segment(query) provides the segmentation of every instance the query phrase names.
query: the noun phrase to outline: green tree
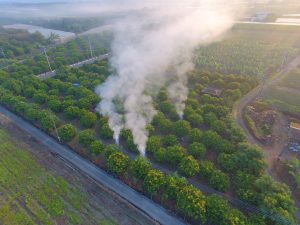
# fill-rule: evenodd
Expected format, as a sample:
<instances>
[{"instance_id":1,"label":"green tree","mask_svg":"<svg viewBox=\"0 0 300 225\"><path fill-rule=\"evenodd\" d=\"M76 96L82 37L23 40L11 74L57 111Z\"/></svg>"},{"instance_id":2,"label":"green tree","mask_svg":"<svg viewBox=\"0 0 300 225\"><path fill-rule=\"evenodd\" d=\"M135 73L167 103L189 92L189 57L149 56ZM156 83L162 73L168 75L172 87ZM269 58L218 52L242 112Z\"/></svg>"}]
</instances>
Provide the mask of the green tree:
<instances>
[{"instance_id":1,"label":"green tree","mask_svg":"<svg viewBox=\"0 0 300 225\"><path fill-rule=\"evenodd\" d=\"M116 151L109 156L107 160L107 166L108 170L117 175L120 175L125 172L129 164L129 157L126 155L120 152Z\"/></svg>"},{"instance_id":2,"label":"green tree","mask_svg":"<svg viewBox=\"0 0 300 225\"><path fill-rule=\"evenodd\" d=\"M111 154L118 152L120 150L118 145L112 144L110 145L108 145L105 150L104 155L106 160L108 160L108 158L109 158Z\"/></svg>"},{"instance_id":3,"label":"green tree","mask_svg":"<svg viewBox=\"0 0 300 225\"><path fill-rule=\"evenodd\" d=\"M192 177L196 175L199 172L200 168L198 163L197 160L194 159L193 156L187 156L181 160L179 166L179 172L183 174L184 176L188 177Z\"/></svg>"},{"instance_id":4,"label":"green tree","mask_svg":"<svg viewBox=\"0 0 300 225\"><path fill-rule=\"evenodd\" d=\"M88 128L90 128L94 126L96 122L97 118L96 114L88 111L84 111L82 114L82 116L80 118L80 123L83 127Z\"/></svg>"},{"instance_id":5,"label":"green tree","mask_svg":"<svg viewBox=\"0 0 300 225\"><path fill-rule=\"evenodd\" d=\"M150 196L157 194L162 186L164 185L165 176L164 175L161 171L153 169L148 172L146 177L145 178L143 186L146 191L150 194L152 195Z\"/></svg>"},{"instance_id":6,"label":"green tree","mask_svg":"<svg viewBox=\"0 0 300 225\"><path fill-rule=\"evenodd\" d=\"M184 120L180 120L176 122L173 125L173 130L174 134L178 137L183 137L187 136L190 132L191 131L191 127L189 122Z\"/></svg>"},{"instance_id":7,"label":"green tree","mask_svg":"<svg viewBox=\"0 0 300 225\"><path fill-rule=\"evenodd\" d=\"M140 156L135 159L135 160L131 162L131 168L130 166L133 176L140 180L144 180L150 170L151 170L152 166L150 162L145 158L142 156Z\"/></svg>"},{"instance_id":8,"label":"green tree","mask_svg":"<svg viewBox=\"0 0 300 225\"><path fill-rule=\"evenodd\" d=\"M69 124L65 125L58 129L58 134L62 141L65 142L69 142L75 137L77 132L75 127L73 125Z\"/></svg>"},{"instance_id":9,"label":"green tree","mask_svg":"<svg viewBox=\"0 0 300 225\"><path fill-rule=\"evenodd\" d=\"M78 101L78 106L79 108L88 110L92 108L93 104L92 101L93 100L89 98L89 96L82 98Z\"/></svg>"},{"instance_id":10,"label":"green tree","mask_svg":"<svg viewBox=\"0 0 300 225\"><path fill-rule=\"evenodd\" d=\"M188 185L181 189L178 194L177 199L177 208L186 216L191 219L195 221L201 221L201 223L205 223L206 221L206 202L205 197L200 190L190 185Z\"/></svg>"},{"instance_id":11,"label":"green tree","mask_svg":"<svg viewBox=\"0 0 300 225\"><path fill-rule=\"evenodd\" d=\"M48 103L48 105L49 109L53 111L54 112L58 113L61 112L62 108L62 103L58 100L50 100Z\"/></svg>"},{"instance_id":12,"label":"green tree","mask_svg":"<svg viewBox=\"0 0 300 225\"><path fill-rule=\"evenodd\" d=\"M67 107L64 111L65 116L69 119L74 119L78 118L81 114L81 109L75 106L71 106Z\"/></svg>"},{"instance_id":13,"label":"green tree","mask_svg":"<svg viewBox=\"0 0 300 225\"><path fill-rule=\"evenodd\" d=\"M126 143L127 148L131 151L136 152L138 152L138 148L137 146L134 142L133 134L132 134L131 130L127 130L123 129L121 132L121 137Z\"/></svg>"},{"instance_id":14,"label":"green tree","mask_svg":"<svg viewBox=\"0 0 300 225\"><path fill-rule=\"evenodd\" d=\"M96 140L92 142L91 142L90 146L90 150L92 154L96 156L104 152L105 148L105 147L101 141L100 140Z\"/></svg>"},{"instance_id":15,"label":"green tree","mask_svg":"<svg viewBox=\"0 0 300 225\"><path fill-rule=\"evenodd\" d=\"M230 181L229 182L229 177L225 174L219 170L215 170L211 175L211 177L209 179L209 184L214 188L219 191L225 192L226 191L229 189Z\"/></svg>"},{"instance_id":16,"label":"green tree","mask_svg":"<svg viewBox=\"0 0 300 225\"><path fill-rule=\"evenodd\" d=\"M201 142L200 141L202 137L203 133L200 129L196 128L192 129L188 136L188 139L189 143L197 142Z\"/></svg>"},{"instance_id":17,"label":"green tree","mask_svg":"<svg viewBox=\"0 0 300 225\"><path fill-rule=\"evenodd\" d=\"M30 87L26 87L23 91L23 96L27 97L28 98L32 98L34 95L36 91L36 89L32 86L28 86Z\"/></svg>"},{"instance_id":18,"label":"green tree","mask_svg":"<svg viewBox=\"0 0 300 225\"><path fill-rule=\"evenodd\" d=\"M166 150L165 148L160 148L156 150L155 150L154 154L154 158L157 162L162 163L164 163L166 160L166 155L167 157Z\"/></svg>"},{"instance_id":19,"label":"green tree","mask_svg":"<svg viewBox=\"0 0 300 225\"><path fill-rule=\"evenodd\" d=\"M206 208L206 212L207 218L210 223L216 225L247 225L247 219L240 211L231 208L226 200L219 196L215 195L212 195L207 197Z\"/></svg>"},{"instance_id":20,"label":"green tree","mask_svg":"<svg viewBox=\"0 0 300 225\"><path fill-rule=\"evenodd\" d=\"M48 96L45 92L41 91L37 91L33 96L33 100L37 103L42 105L43 104L47 102L48 100Z\"/></svg>"},{"instance_id":21,"label":"green tree","mask_svg":"<svg viewBox=\"0 0 300 225\"><path fill-rule=\"evenodd\" d=\"M167 161L171 164L174 165L178 164L186 154L186 151L183 147L179 146L170 146L172 147L168 147L166 150L165 156Z\"/></svg>"},{"instance_id":22,"label":"green tree","mask_svg":"<svg viewBox=\"0 0 300 225\"><path fill-rule=\"evenodd\" d=\"M102 118L101 118L99 122L100 126L100 132L101 136L105 139L112 139L113 137L113 131L110 129L108 121L108 118L104 117Z\"/></svg>"},{"instance_id":23,"label":"green tree","mask_svg":"<svg viewBox=\"0 0 300 225\"><path fill-rule=\"evenodd\" d=\"M266 166L266 164L264 160L263 159L263 154L261 149L256 146L252 146L246 143L240 143L238 146L237 151L232 154L220 154L218 160L222 167L226 170L230 172L239 171L237 170L245 171L254 175L260 175L264 170Z\"/></svg>"},{"instance_id":24,"label":"green tree","mask_svg":"<svg viewBox=\"0 0 300 225\"><path fill-rule=\"evenodd\" d=\"M225 125L224 121L218 120L216 120L212 122L211 125L212 130L216 132L221 135L227 134L226 133L226 123Z\"/></svg>"},{"instance_id":25,"label":"green tree","mask_svg":"<svg viewBox=\"0 0 300 225\"><path fill-rule=\"evenodd\" d=\"M150 136L147 142L147 147L146 149L148 153L153 153L158 150L161 146L161 138L158 136Z\"/></svg>"},{"instance_id":26,"label":"green tree","mask_svg":"<svg viewBox=\"0 0 300 225\"><path fill-rule=\"evenodd\" d=\"M194 127L197 127L203 124L204 120L202 116L196 113L193 113L187 116L187 121L191 123L190 124Z\"/></svg>"},{"instance_id":27,"label":"green tree","mask_svg":"<svg viewBox=\"0 0 300 225\"><path fill-rule=\"evenodd\" d=\"M206 149L204 145L200 143L196 142L195 142L190 145L189 144L188 151L192 156L193 156L198 159L203 159L206 153Z\"/></svg>"},{"instance_id":28,"label":"green tree","mask_svg":"<svg viewBox=\"0 0 300 225\"><path fill-rule=\"evenodd\" d=\"M166 176L164 190L164 198L168 199L169 200L176 200L177 198L177 196L180 190L184 188L188 184L187 179L179 176L176 173L171 176Z\"/></svg>"},{"instance_id":29,"label":"green tree","mask_svg":"<svg viewBox=\"0 0 300 225\"><path fill-rule=\"evenodd\" d=\"M34 107L29 107L31 108L27 108L25 111L25 115L27 119L31 121L35 121L39 119L40 115L40 110Z\"/></svg>"},{"instance_id":30,"label":"green tree","mask_svg":"<svg viewBox=\"0 0 300 225\"><path fill-rule=\"evenodd\" d=\"M162 144L166 147L178 145L179 143L176 136L174 135L165 135L167 136L163 136L161 139Z\"/></svg>"},{"instance_id":31,"label":"green tree","mask_svg":"<svg viewBox=\"0 0 300 225\"><path fill-rule=\"evenodd\" d=\"M256 176L246 173L247 172L238 171L234 178L234 182L236 190L236 193L237 195L241 200L249 202L253 204L257 204L258 200L257 197L258 197L254 190L253 185L254 184L256 180Z\"/></svg>"},{"instance_id":32,"label":"green tree","mask_svg":"<svg viewBox=\"0 0 300 225\"><path fill-rule=\"evenodd\" d=\"M211 176L215 169L214 165L211 161L203 160L201 161L200 162L200 175L201 175L206 178L212 177Z\"/></svg>"},{"instance_id":33,"label":"green tree","mask_svg":"<svg viewBox=\"0 0 300 225\"><path fill-rule=\"evenodd\" d=\"M228 225L226 218L226 217L229 213L230 209L228 202L223 198L219 196L215 195L211 195L207 197L206 204L206 213L208 221L212 224L217 225Z\"/></svg>"},{"instance_id":34,"label":"green tree","mask_svg":"<svg viewBox=\"0 0 300 225\"><path fill-rule=\"evenodd\" d=\"M42 129L48 132L53 129L59 125L60 121L58 117L52 113L46 110L45 110L40 113L39 114L39 119L38 119L41 125Z\"/></svg>"},{"instance_id":35,"label":"green tree","mask_svg":"<svg viewBox=\"0 0 300 225\"><path fill-rule=\"evenodd\" d=\"M80 144L86 147L90 146L90 145L96 138L95 139L95 134L94 130L86 129L88 130L84 130L80 132L78 136L78 140Z\"/></svg>"}]
</instances>

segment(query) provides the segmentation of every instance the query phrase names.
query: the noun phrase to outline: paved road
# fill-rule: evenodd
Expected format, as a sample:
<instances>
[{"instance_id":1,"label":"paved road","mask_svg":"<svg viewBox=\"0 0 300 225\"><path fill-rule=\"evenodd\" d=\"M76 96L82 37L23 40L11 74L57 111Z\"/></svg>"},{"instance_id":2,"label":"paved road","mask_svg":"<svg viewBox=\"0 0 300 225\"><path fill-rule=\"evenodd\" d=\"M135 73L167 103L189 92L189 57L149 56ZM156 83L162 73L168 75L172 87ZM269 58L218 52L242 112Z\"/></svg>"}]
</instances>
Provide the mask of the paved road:
<instances>
[{"instance_id":1,"label":"paved road","mask_svg":"<svg viewBox=\"0 0 300 225\"><path fill-rule=\"evenodd\" d=\"M251 104L255 99L259 97L264 95L270 88L276 86L288 73L289 72L294 69L297 68L300 63L300 55L299 55L286 66L281 70L277 76L271 78L265 82L264 82L254 89L247 94L240 100L234 105L232 113L239 126L244 130L247 136L248 140L251 144L258 144L256 145L262 146L260 142L259 142L253 137L245 123L242 116L243 115L243 111L247 105Z\"/></svg>"},{"instance_id":2,"label":"paved road","mask_svg":"<svg viewBox=\"0 0 300 225\"><path fill-rule=\"evenodd\" d=\"M176 217L164 208L149 199L131 188L123 183L119 180L114 178L101 169L97 167L90 162L81 157L65 146L60 144L55 140L18 116L12 113L6 109L0 106L0 113L6 116L12 121L19 127L30 134L36 139L46 146L53 152L61 157L61 158L70 163L75 167L96 181L100 183L119 195L123 198L152 218L159 223L165 225L183 225L187 223Z\"/></svg>"},{"instance_id":3,"label":"paved road","mask_svg":"<svg viewBox=\"0 0 300 225\"><path fill-rule=\"evenodd\" d=\"M76 68L80 67L87 64L91 64L95 62L96 61L106 59L110 57L111 55L112 54L109 53L105 54L95 57L79 62L69 65L69 67ZM56 76L56 70L52 70L54 71L51 71L37 75L37 77L42 80L43 80Z\"/></svg>"}]
</instances>

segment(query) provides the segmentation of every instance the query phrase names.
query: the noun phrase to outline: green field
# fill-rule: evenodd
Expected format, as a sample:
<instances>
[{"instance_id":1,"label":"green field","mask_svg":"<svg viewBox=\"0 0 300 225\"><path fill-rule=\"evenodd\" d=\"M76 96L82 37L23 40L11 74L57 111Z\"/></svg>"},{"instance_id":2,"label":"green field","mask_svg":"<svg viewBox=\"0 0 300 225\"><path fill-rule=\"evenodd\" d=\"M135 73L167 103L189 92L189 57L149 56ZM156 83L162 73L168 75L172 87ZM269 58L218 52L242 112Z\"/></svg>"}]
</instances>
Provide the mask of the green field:
<instances>
[{"instance_id":1,"label":"green field","mask_svg":"<svg viewBox=\"0 0 300 225\"><path fill-rule=\"evenodd\" d=\"M300 115L300 70L293 70L280 82L278 87L274 87L267 92L265 96L266 100L272 105L283 112L285 112L294 115Z\"/></svg>"},{"instance_id":2,"label":"green field","mask_svg":"<svg viewBox=\"0 0 300 225\"><path fill-rule=\"evenodd\" d=\"M267 92L265 98L269 103L277 108L282 111L288 113L295 115L299 115L300 113L300 94L298 93L292 93L288 91L280 89L281 88L275 87L274 87Z\"/></svg>"},{"instance_id":3,"label":"green field","mask_svg":"<svg viewBox=\"0 0 300 225\"><path fill-rule=\"evenodd\" d=\"M236 25L222 41L212 44L208 46L199 48L195 55L196 55L195 63L202 69L229 74L237 74L254 76L260 78L266 75L274 73L279 68L286 64L300 52L300 35L299 28L269 26L259 25Z\"/></svg>"},{"instance_id":4,"label":"green field","mask_svg":"<svg viewBox=\"0 0 300 225\"><path fill-rule=\"evenodd\" d=\"M298 69L299 70L294 70L292 71L281 81L280 85L286 87L298 89L300 88L300 70Z\"/></svg>"},{"instance_id":5,"label":"green field","mask_svg":"<svg viewBox=\"0 0 300 225\"><path fill-rule=\"evenodd\" d=\"M100 209L97 213L90 205L88 199L79 186L70 183L60 176L56 176L51 173L46 171L28 152L15 146L7 133L0 129L0 162L0 225L26 225L41 224L45 225L56 224L115 224L114 220L103 214Z\"/></svg>"}]
</instances>

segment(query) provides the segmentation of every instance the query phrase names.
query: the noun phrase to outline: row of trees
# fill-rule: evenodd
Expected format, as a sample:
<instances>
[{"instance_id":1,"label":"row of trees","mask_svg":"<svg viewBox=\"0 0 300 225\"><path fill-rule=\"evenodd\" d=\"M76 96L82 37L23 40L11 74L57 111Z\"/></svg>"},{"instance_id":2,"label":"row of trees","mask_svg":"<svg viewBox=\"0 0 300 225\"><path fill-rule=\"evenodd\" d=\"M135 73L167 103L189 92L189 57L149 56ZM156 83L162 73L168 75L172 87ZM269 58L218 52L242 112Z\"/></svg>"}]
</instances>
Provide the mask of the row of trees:
<instances>
[{"instance_id":1,"label":"row of trees","mask_svg":"<svg viewBox=\"0 0 300 225\"><path fill-rule=\"evenodd\" d=\"M196 188L188 184L187 180L175 174L171 175L167 175L155 169L153 169L151 163L143 157L138 157L134 160L130 160L128 156L119 151L119 146L111 145L106 148L101 147L101 151L97 151L97 155L102 155L105 159L105 165L112 174L121 178L122 179L128 179L130 176L135 183L132 185L140 184L140 189L153 198L160 199L163 204L170 205L171 202L175 202L174 206L183 216L192 220L192 221L204 223L208 222L212 224L252 224L254 225L256 221L261 221L263 225L263 219L256 216L247 218L239 211L231 207L226 200L219 196L213 195L207 197L200 191ZM79 135L79 142L86 147L89 145L91 150L95 142L95 133L90 130L84 130Z\"/></svg>"},{"instance_id":2,"label":"row of trees","mask_svg":"<svg viewBox=\"0 0 300 225\"><path fill-rule=\"evenodd\" d=\"M254 204L273 210L282 215L289 215L292 222L292 208L286 208L282 211L276 206L272 208L270 204L265 204L266 199L258 192L257 186L252 186L262 173L264 166L259 150L239 144L245 140L243 133L237 129L229 115L230 111L229 107L239 95L231 95L228 91L244 93L256 85L255 80L239 76L223 76L219 74L201 73L194 71L190 76L190 86L192 90L186 103L185 115L183 121L178 118L165 90L160 93L156 101L156 108L162 112L157 114L152 124L147 126L150 136L147 147L147 152L150 158L170 165L182 175L189 177L198 175L212 186L221 191L227 191L230 187L230 183L239 182L241 188L234 190L238 196L245 190L249 189L256 200ZM0 81L3 88L11 90L9 94L25 103L34 101L38 111L45 107L50 108L64 120L57 124L59 135L64 142L69 142L76 138L83 147L89 150L87 154L98 158L100 153L105 156L107 169L113 173L122 177L130 166L130 161L119 152L114 154L110 157L101 141L97 138L94 125L98 124L98 130L102 138L112 139L112 132L109 128L107 118L103 118L93 112L97 100L92 92L93 88L109 75L106 61L97 64L86 66L81 69L72 69L62 68L59 72L57 79L50 79L42 82L29 76L0 74ZM143 190L154 197L161 194L165 186L152 185L151 179L149 181L141 180ZM199 213L202 209L186 205L187 211L185 211L183 206L177 209L187 217L200 221L204 213ZM223 95L219 98L201 94L203 87L213 85L223 89ZM129 150L136 151L131 132L124 130L122 134L122 142ZM254 182L248 183L242 179L237 179L239 172L254 177ZM166 180L165 175L157 172L150 173L154 180ZM192 199L184 200L176 196L172 201L188 204ZM38 113L33 113L32 118L38 118L31 121L40 124ZM76 129L84 127L92 129L77 134ZM188 189L186 193L193 193L193 198L197 199L199 193ZM207 158L207 153L214 154L216 160ZM80 121L81 127L74 126L76 118ZM91 117L93 122L85 127L85 120L90 121ZM74 87L72 82L80 83L81 87ZM50 116L45 124L52 125ZM286 200L290 200L290 195L285 191ZM83 119L84 112L94 116L87 116ZM270 195L271 200L275 199L276 195ZM95 101L86 101L87 97ZM15 104L7 103L8 107ZM53 130L53 125L47 131ZM230 211L234 217L235 211ZM25 114L20 111L23 116L27 118ZM267 190L271 186L265 186ZM244 200L250 200L245 196Z\"/></svg>"}]
</instances>

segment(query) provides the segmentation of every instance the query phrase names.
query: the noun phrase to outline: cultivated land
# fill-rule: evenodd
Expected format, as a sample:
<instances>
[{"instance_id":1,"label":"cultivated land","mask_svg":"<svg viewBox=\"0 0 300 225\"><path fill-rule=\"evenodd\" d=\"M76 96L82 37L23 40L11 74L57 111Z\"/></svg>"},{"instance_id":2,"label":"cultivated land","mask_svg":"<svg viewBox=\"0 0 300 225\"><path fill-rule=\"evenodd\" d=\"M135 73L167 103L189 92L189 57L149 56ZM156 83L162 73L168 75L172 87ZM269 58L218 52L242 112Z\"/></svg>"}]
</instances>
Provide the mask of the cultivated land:
<instances>
[{"instance_id":1,"label":"cultivated land","mask_svg":"<svg viewBox=\"0 0 300 225\"><path fill-rule=\"evenodd\" d=\"M278 69L282 68L300 53L300 27L281 27L269 25L260 25L238 24L232 28L232 29L221 41L199 49L196 55L195 62L200 68L227 74L240 74L248 76L253 76L261 79L272 74L276 73Z\"/></svg>"},{"instance_id":2,"label":"cultivated land","mask_svg":"<svg viewBox=\"0 0 300 225\"><path fill-rule=\"evenodd\" d=\"M6 225L57 224L102 224L100 225L127 224L155 224L150 219L142 215L138 210L116 195L75 170L55 155L51 154L44 145L40 143L22 131L7 118L1 115L0 120L1 127L0 132L0 140L1 144L0 149L1 157L0 172L0 224Z\"/></svg>"},{"instance_id":3,"label":"cultivated land","mask_svg":"<svg viewBox=\"0 0 300 225\"><path fill-rule=\"evenodd\" d=\"M113 145L112 132L109 128L107 119L95 112L94 108L100 100L93 92L95 87L103 82L113 71L106 60L83 66L82 68L69 68L59 65L56 77L42 81L31 75L37 75L36 71L42 71L39 64L24 64L10 67L0 73L0 103L54 137L60 136L61 141L78 153L109 172L130 186L194 223L200 224L206 221L211 224L282 224L297 224L293 216L295 210L289 188L273 180L264 173L266 167L261 149L247 144L243 132L237 128L231 116L231 109L234 103L258 84L254 77L261 76L264 72L277 70L270 67L284 65L292 55L289 46L276 56L273 66L266 66L258 61L249 61L253 52L249 56L243 45L236 49L243 57L235 55L231 61L242 58L237 65L247 65L251 68L258 68L260 73L253 72L252 77L237 75L225 75L214 72L206 72L198 69L189 73L189 95L183 120L180 120L164 87L155 99L155 108L159 112L148 126L150 136L147 146L148 161L142 158L133 159L138 152L130 130L122 130L120 147ZM53 50L52 54L67 52L70 47L81 59L85 53L73 41ZM220 96L210 96L204 91L207 86L223 90ZM220 59L232 52L233 42L222 52L223 46L218 50ZM233 205L249 213L245 214L232 207L224 198L237 199L239 204ZM73 62L73 54L64 54L63 65L67 65L69 61ZM204 195L207 185L213 188L211 192L219 195ZM115 104L119 111L123 111L122 102L117 98ZM267 46L266 50L270 50L267 43L257 45L256 50ZM250 49L257 44L247 40L249 45L246 49ZM259 56L261 60L269 59L260 51ZM240 68L233 69L237 73L245 75ZM231 68L226 61L221 63L227 68ZM217 70L226 74L230 71ZM210 71L216 71L213 66ZM285 58L285 52L289 57Z\"/></svg>"}]
</instances>

